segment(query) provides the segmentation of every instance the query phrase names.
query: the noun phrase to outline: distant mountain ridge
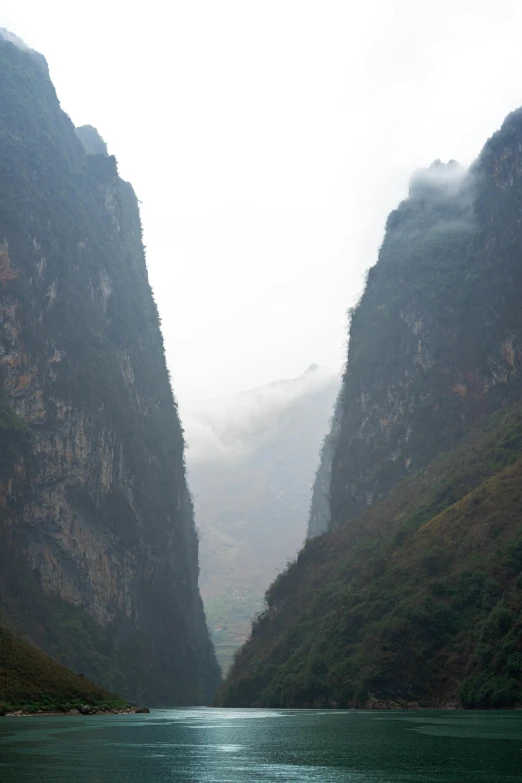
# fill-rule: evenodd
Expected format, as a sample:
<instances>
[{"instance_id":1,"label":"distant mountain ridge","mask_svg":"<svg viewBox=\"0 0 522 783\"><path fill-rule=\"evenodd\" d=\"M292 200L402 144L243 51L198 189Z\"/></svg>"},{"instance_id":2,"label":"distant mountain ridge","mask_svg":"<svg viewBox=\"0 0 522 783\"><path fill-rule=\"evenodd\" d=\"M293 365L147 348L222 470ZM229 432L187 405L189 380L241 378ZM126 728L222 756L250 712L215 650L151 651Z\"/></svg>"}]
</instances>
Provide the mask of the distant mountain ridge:
<instances>
[{"instance_id":1,"label":"distant mountain ridge","mask_svg":"<svg viewBox=\"0 0 522 783\"><path fill-rule=\"evenodd\" d=\"M295 378L277 381L220 399L209 400L184 416L184 426L190 451L189 460L193 463L214 459L216 455L234 457L257 449L264 440L269 440L277 430L285 422L292 405L309 394L313 394L332 384L334 376L328 369L312 364L302 375Z\"/></svg>"},{"instance_id":2,"label":"distant mountain ridge","mask_svg":"<svg viewBox=\"0 0 522 783\"><path fill-rule=\"evenodd\" d=\"M333 374L313 364L303 375L295 379L280 381L237 395L221 404L206 408L198 420L194 415L186 427L188 443L187 462L190 486L194 496L196 519L201 535L201 587L209 622L215 628L228 627L214 636L219 654L224 636L228 647L220 659L225 669L230 662L232 650L246 637L252 616L261 606L263 593L270 581L294 555L305 539L312 484L317 465L319 447L328 427L339 382Z\"/></svg>"}]
</instances>

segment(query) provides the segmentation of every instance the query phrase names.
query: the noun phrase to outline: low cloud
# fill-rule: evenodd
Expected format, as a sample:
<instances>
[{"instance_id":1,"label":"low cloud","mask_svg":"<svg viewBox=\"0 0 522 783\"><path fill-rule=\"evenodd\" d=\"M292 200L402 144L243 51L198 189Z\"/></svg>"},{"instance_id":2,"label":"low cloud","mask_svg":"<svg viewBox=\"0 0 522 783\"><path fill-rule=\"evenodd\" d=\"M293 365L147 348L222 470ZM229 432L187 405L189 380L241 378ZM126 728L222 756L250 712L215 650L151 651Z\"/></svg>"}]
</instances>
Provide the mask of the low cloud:
<instances>
[{"instance_id":1,"label":"low cloud","mask_svg":"<svg viewBox=\"0 0 522 783\"><path fill-rule=\"evenodd\" d=\"M423 192L429 191L442 193L446 196L453 196L459 194L468 176L468 169L462 166L455 160L451 160L447 163L444 163L440 160L436 160L427 168L423 168L416 171L411 177L409 192L411 198Z\"/></svg>"},{"instance_id":2,"label":"low cloud","mask_svg":"<svg viewBox=\"0 0 522 783\"><path fill-rule=\"evenodd\" d=\"M0 27L0 39L10 42L20 50L29 54L35 62L39 65L41 69L48 73L48 66L44 56L27 46L23 40L5 28Z\"/></svg>"},{"instance_id":3,"label":"low cloud","mask_svg":"<svg viewBox=\"0 0 522 783\"><path fill-rule=\"evenodd\" d=\"M337 384L339 379L329 370L313 364L301 377L276 382L219 400L215 400L183 416L185 435L188 446L187 459L189 463L214 460L217 456L232 459L249 453L271 436L282 424L282 420L289 407L294 405L301 399L320 392L330 385Z\"/></svg>"}]
</instances>

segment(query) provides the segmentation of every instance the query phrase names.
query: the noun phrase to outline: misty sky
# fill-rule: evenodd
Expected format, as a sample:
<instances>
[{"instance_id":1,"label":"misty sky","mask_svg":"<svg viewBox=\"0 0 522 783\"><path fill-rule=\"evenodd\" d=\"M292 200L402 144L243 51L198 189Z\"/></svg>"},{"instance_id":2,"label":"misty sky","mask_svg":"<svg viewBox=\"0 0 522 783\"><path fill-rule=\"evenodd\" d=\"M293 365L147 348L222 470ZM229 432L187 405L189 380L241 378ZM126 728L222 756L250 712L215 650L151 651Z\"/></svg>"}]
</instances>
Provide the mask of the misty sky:
<instances>
[{"instance_id":1,"label":"misty sky","mask_svg":"<svg viewBox=\"0 0 522 783\"><path fill-rule=\"evenodd\" d=\"M522 104L522 3L505 0L372 1L290 0L192 0L138 3L92 0L88 4L56 0L1 0L0 22L46 56L62 105L76 124L95 124L118 159L121 175L132 182L140 199L150 277L161 314L168 360L182 414L202 400L300 374L313 362L339 370L344 359L347 309L358 298L364 270L374 263L387 213L405 196L411 171L436 159L456 158L467 165L509 111Z\"/></svg>"}]
</instances>

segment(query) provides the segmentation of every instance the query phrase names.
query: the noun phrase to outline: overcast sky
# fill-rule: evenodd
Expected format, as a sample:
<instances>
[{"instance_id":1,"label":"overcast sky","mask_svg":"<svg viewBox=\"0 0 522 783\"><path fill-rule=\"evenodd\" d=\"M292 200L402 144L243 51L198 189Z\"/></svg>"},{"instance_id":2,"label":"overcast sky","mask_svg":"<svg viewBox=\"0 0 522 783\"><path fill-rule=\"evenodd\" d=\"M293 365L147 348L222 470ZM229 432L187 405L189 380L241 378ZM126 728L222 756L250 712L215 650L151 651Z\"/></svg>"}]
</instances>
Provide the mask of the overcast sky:
<instances>
[{"instance_id":1,"label":"overcast sky","mask_svg":"<svg viewBox=\"0 0 522 783\"><path fill-rule=\"evenodd\" d=\"M149 273L162 319L167 356L182 414L205 399L301 374L313 361L339 371L345 355L346 311L359 295L364 270L375 262L387 213L406 195L410 172L438 158L470 162L508 112L522 103L522 2L503 0L366 0L246 0L122 1L1 0L0 22L46 56L62 106L76 124L94 124L118 159L121 175L133 183L142 206Z\"/></svg>"}]
</instances>

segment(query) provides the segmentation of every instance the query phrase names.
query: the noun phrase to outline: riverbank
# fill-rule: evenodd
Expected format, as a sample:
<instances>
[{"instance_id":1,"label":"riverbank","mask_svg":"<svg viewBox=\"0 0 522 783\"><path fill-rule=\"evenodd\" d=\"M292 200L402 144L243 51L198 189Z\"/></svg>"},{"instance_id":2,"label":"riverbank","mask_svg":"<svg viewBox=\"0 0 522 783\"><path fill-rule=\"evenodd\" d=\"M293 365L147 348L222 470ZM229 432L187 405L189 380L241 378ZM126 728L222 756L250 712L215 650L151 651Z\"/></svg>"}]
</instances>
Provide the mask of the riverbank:
<instances>
[{"instance_id":1,"label":"riverbank","mask_svg":"<svg viewBox=\"0 0 522 783\"><path fill-rule=\"evenodd\" d=\"M74 708L67 711L55 710L47 710L31 711L17 710L10 712L6 712L3 717L46 717L69 716L103 715L144 714L149 714L150 710L145 707L131 707L116 709L106 709L93 707L88 705L84 705L78 709Z\"/></svg>"},{"instance_id":2,"label":"riverbank","mask_svg":"<svg viewBox=\"0 0 522 783\"><path fill-rule=\"evenodd\" d=\"M0 716L18 716L80 714L105 714L130 712L139 708L130 707L128 701L97 686L86 677L60 664L23 639L17 636L10 630L0 626Z\"/></svg>"}]
</instances>

